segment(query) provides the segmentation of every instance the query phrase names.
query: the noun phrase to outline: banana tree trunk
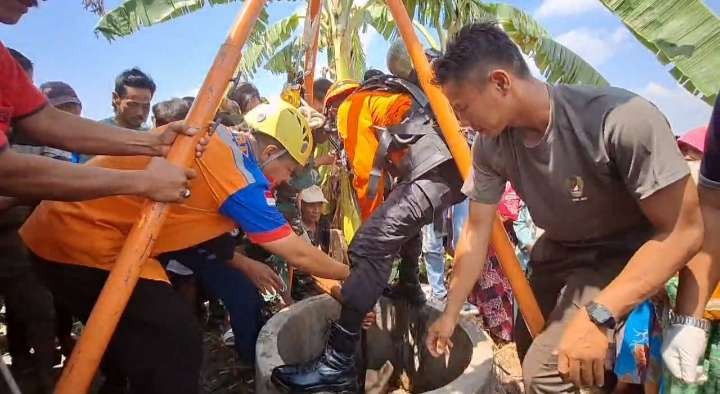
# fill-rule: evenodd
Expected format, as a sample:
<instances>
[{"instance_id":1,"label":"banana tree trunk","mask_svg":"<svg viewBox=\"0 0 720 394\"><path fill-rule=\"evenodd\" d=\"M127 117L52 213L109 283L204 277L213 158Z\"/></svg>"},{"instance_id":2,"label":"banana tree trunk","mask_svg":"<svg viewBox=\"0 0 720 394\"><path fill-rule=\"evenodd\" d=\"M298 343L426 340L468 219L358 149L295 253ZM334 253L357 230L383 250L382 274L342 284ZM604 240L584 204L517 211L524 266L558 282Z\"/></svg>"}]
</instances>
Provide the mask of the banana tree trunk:
<instances>
[{"instance_id":1,"label":"banana tree trunk","mask_svg":"<svg viewBox=\"0 0 720 394\"><path fill-rule=\"evenodd\" d=\"M329 13L334 16L335 24L333 31L332 41L333 45L335 58L334 60L336 72L336 80L351 79L353 74L350 61L351 37L351 33L349 29L350 14L352 7L352 2L345 0L337 0L332 2L334 9Z\"/></svg>"},{"instance_id":2,"label":"banana tree trunk","mask_svg":"<svg viewBox=\"0 0 720 394\"><path fill-rule=\"evenodd\" d=\"M348 53L343 51L343 47L347 47L342 43L342 38L336 36L332 38L336 56L335 55L335 60L336 80L352 79L352 72L351 67L349 62L349 58L347 55L343 56L343 53Z\"/></svg>"}]
</instances>

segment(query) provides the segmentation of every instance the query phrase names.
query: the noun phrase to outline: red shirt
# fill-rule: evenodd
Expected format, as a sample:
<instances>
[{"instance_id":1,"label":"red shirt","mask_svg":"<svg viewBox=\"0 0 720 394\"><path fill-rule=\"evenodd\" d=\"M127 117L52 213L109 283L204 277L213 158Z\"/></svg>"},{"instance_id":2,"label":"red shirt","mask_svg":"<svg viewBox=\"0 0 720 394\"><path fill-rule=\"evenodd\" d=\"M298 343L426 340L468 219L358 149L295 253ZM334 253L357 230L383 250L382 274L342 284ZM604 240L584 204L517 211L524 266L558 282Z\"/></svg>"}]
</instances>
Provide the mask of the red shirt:
<instances>
[{"instance_id":1,"label":"red shirt","mask_svg":"<svg viewBox=\"0 0 720 394\"><path fill-rule=\"evenodd\" d=\"M0 151L4 150L8 144L7 134L9 133L12 122L26 116L31 115L44 107L46 103L46 98L33 84L24 71L0 41Z\"/></svg>"}]
</instances>

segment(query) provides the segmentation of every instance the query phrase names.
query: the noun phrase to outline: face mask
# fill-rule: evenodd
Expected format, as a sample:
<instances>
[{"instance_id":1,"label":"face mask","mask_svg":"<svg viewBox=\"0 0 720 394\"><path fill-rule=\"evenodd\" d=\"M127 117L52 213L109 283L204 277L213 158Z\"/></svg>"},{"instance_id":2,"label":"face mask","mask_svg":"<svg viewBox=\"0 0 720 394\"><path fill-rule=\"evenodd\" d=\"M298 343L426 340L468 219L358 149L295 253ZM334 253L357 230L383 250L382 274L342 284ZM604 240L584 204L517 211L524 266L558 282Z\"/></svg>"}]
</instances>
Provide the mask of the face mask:
<instances>
[{"instance_id":1,"label":"face mask","mask_svg":"<svg viewBox=\"0 0 720 394\"><path fill-rule=\"evenodd\" d=\"M262 163L260 165L261 171L265 167L271 162L277 159L287 153L286 149L282 149L269 157L269 158ZM270 189L273 190L277 188L278 184L278 182L270 176L266 175L266 177L270 183Z\"/></svg>"}]
</instances>

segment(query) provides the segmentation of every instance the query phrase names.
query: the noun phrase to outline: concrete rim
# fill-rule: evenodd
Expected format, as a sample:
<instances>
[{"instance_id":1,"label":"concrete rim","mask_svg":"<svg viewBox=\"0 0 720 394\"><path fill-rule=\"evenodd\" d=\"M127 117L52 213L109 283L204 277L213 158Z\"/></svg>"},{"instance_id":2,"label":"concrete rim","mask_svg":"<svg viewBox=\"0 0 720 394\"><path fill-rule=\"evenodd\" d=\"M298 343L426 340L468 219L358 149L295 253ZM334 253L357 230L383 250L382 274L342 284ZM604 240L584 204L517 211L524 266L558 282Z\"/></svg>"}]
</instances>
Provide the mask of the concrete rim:
<instances>
[{"instance_id":1,"label":"concrete rim","mask_svg":"<svg viewBox=\"0 0 720 394\"><path fill-rule=\"evenodd\" d=\"M292 316L299 313L308 308L322 308L329 311L329 315L336 320L339 316L339 303L328 295L318 295L298 302L289 307L284 309L270 319L260 332L256 346L256 390L258 394L279 392L270 381L270 375L274 367L285 364L278 347L278 334ZM462 318L458 326L465 332L473 346L470 361L468 365L460 376L441 388L426 392L436 394L460 393L464 394L475 393L485 393L490 385L488 384L493 377L492 373L493 351L493 342L487 335L474 324ZM428 304L432 308L439 311L438 307Z\"/></svg>"}]
</instances>

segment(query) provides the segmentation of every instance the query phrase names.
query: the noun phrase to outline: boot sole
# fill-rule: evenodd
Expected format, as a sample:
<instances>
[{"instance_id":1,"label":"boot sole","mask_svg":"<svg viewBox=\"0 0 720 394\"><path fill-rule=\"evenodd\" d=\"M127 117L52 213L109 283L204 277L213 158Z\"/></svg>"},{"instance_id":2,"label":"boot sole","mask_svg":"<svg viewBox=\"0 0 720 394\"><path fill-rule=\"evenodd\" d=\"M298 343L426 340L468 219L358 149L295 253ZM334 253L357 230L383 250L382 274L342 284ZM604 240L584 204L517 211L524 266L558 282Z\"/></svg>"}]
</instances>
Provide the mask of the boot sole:
<instances>
[{"instance_id":1,"label":"boot sole","mask_svg":"<svg viewBox=\"0 0 720 394\"><path fill-rule=\"evenodd\" d=\"M355 394L359 393L359 389L357 386L347 387L343 387L339 388L335 387L320 386L309 388L302 390L294 390L278 379L274 376L271 376L271 382L279 388L280 388L283 393L288 394L311 394L325 392L329 392L341 394Z\"/></svg>"}]
</instances>

